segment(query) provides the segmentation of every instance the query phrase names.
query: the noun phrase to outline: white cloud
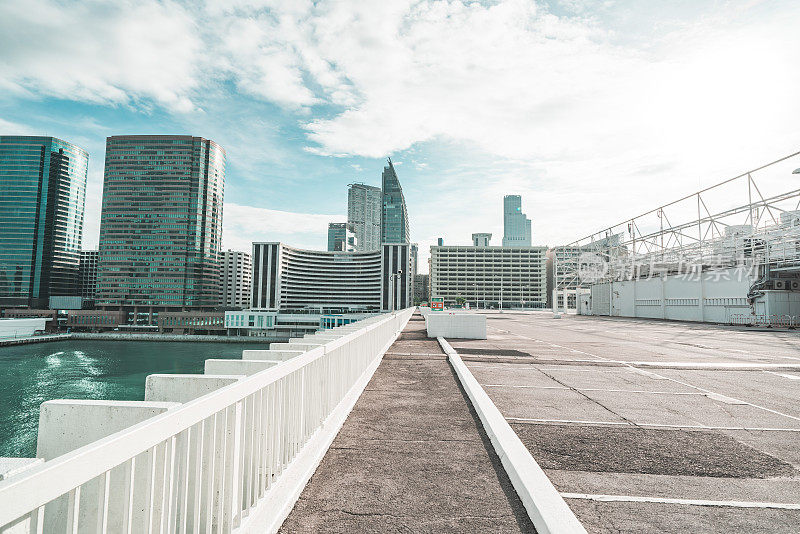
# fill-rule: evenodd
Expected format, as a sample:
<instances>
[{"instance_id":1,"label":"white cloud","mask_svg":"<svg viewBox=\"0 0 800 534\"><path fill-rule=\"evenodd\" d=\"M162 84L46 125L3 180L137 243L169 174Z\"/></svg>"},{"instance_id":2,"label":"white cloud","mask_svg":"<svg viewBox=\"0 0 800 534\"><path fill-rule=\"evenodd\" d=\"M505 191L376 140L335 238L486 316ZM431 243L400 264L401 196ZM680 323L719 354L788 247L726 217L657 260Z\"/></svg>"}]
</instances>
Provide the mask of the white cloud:
<instances>
[{"instance_id":1,"label":"white cloud","mask_svg":"<svg viewBox=\"0 0 800 534\"><path fill-rule=\"evenodd\" d=\"M172 110L188 111L194 108L190 93L197 85L197 59L201 50L201 44L192 17L179 5L154 1L105 3L95 2L62 4L40 0L0 3L0 46L3 50L0 73L3 85L21 93L43 94L68 99L111 104L130 104L139 99L150 99Z\"/></svg>"},{"instance_id":2,"label":"white cloud","mask_svg":"<svg viewBox=\"0 0 800 534\"><path fill-rule=\"evenodd\" d=\"M308 133L308 150L317 154L381 157L410 148L418 151L400 174L409 200L414 236L423 243L442 234L449 241L467 242L472 231L491 230L499 241L502 194L522 193L538 243L564 242L793 150L800 135L800 103L795 94L800 84L800 38L797 3L711 2L686 7L569 0L560 3L571 16L559 16L534 1L502 0L488 4L447 0L321 1L211 0L201 5L166 1L61 3L36 0L0 4L0 90L31 96L45 95L104 103L148 106L150 101L175 111L203 107L203 93L228 81L241 93L277 104L295 114ZM258 230L258 238L321 244L329 216L308 215L295 222L308 231L289 233L281 216L226 204L226 240L238 240L238 248ZM424 149L446 143L460 166L434 174L440 155ZM243 141L238 152L274 150Z\"/></svg>"},{"instance_id":3,"label":"white cloud","mask_svg":"<svg viewBox=\"0 0 800 534\"><path fill-rule=\"evenodd\" d=\"M327 245L327 228L329 222L346 221L346 215L336 215L299 213L246 206L225 202L224 209L223 247L237 250L250 251L252 242L261 241L281 241L294 247L324 250Z\"/></svg>"}]
</instances>

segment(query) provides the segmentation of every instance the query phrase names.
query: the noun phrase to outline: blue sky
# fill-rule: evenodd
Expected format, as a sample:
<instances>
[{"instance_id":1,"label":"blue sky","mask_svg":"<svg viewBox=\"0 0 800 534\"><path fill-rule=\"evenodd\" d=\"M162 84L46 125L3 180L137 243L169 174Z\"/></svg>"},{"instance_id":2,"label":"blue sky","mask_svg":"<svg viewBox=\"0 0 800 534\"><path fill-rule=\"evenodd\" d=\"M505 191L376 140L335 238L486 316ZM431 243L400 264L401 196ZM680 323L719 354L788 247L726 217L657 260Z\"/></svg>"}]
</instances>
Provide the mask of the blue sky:
<instances>
[{"instance_id":1,"label":"blue sky","mask_svg":"<svg viewBox=\"0 0 800 534\"><path fill-rule=\"evenodd\" d=\"M324 248L327 221L344 220L347 184L358 180L378 186L385 156L392 156L405 191L414 238L423 251L441 235L449 243L467 243L472 232L492 231L496 245L502 237L502 194L523 194L523 208L533 220L534 243L550 245L566 242L796 150L800 142L800 6L797 2L641 1L395 1L282 2L271 0L68 2L32 0L0 4L0 134L52 134L87 148L91 156L84 246L97 245L105 136L123 134L174 133L210 137L224 146L228 156L224 220L224 247L246 250L252 240L280 240L299 247Z\"/></svg>"}]
</instances>

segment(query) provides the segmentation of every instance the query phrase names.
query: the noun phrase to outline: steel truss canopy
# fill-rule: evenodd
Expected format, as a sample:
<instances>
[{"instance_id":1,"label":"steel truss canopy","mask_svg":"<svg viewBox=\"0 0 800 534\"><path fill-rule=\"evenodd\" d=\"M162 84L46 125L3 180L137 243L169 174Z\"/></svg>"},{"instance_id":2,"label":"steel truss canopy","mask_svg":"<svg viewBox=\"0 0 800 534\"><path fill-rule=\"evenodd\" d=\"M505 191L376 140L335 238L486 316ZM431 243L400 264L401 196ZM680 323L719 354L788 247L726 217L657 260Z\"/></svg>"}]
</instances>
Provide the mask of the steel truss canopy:
<instances>
[{"instance_id":1,"label":"steel truss canopy","mask_svg":"<svg viewBox=\"0 0 800 534\"><path fill-rule=\"evenodd\" d=\"M587 288L594 282L740 266L768 268L769 272L800 272L800 175L800 151L786 156L596 232L566 245L555 247L553 251L555 290Z\"/></svg>"}]
</instances>

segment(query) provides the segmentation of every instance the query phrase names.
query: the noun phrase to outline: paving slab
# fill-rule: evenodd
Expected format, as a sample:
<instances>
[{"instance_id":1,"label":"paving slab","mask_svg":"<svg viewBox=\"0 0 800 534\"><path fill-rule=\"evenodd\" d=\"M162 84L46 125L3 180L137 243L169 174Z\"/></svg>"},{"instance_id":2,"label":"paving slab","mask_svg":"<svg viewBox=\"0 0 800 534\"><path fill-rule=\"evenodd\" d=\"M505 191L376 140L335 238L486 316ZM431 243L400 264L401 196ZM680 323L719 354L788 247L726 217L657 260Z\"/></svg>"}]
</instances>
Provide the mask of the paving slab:
<instances>
[{"instance_id":1,"label":"paving slab","mask_svg":"<svg viewBox=\"0 0 800 534\"><path fill-rule=\"evenodd\" d=\"M425 337L424 322L413 319L390 349L292 511L280 530L285 532L535 532L533 526L457 381L437 342Z\"/></svg>"}]
</instances>

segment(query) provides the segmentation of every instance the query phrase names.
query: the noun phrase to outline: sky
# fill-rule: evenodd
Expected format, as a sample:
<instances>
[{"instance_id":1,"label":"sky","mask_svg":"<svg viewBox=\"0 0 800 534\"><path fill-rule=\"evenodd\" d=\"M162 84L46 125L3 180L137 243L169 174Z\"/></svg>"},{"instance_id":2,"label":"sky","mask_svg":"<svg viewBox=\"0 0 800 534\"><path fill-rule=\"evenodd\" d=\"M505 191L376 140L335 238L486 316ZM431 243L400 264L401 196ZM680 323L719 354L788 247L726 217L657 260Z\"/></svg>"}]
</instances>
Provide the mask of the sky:
<instances>
[{"instance_id":1,"label":"sky","mask_svg":"<svg viewBox=\"0 0 800 534\"><path fill-rule=\"evenodd\" d=\"M492 232L494 245L502 240L502 196L521 194L536 246L563 244L800 149L800 1L772 1L506 0L487 2L378 0L300 0L114 1L0 0L0 134L55 135L90 151L83 248L97 247L106 136L129 134L176 134L202 136L220 143L227 152L223 247L249 251L251 241L281 241L300 248L325 249L327 223L346 220L347 183L361 182L378 186L386 156L393 159L406 197L413 241L420 243L422 271L429 246L442 236L447 244L469 244L472 232Z\"/></svg>"}]
</instances>

